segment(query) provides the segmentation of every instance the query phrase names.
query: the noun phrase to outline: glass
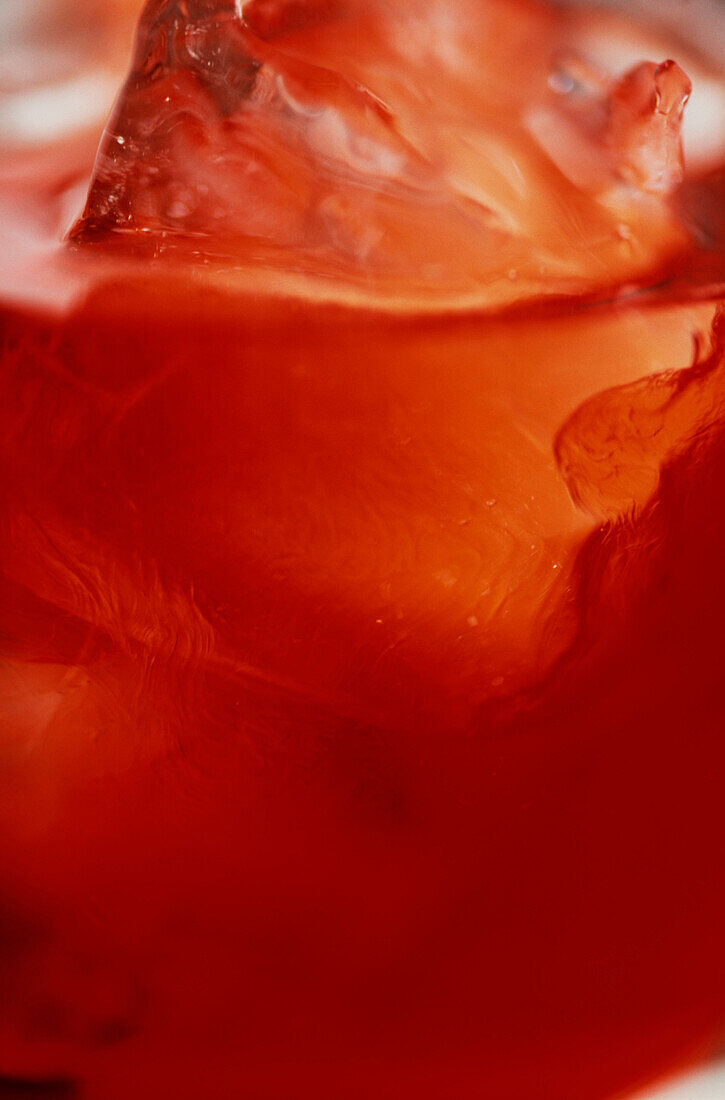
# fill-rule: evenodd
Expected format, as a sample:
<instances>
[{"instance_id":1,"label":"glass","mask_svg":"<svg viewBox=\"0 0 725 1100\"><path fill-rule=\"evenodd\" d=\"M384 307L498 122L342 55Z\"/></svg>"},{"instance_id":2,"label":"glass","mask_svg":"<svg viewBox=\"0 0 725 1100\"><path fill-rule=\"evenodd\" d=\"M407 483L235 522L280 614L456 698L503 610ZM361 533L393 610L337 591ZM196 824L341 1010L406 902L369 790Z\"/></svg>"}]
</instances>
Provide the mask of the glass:
<instances>
[{"instance_id":1,"label":"glass","mask_svg":"<svg viewBox=\"0 0 725 1100\"><path fill-rule=\"evenodd\" d=\"M108 127L82 221L101 124L128 52L138 4L48 4L7 7L0 113L2 387L1 608L4 738L0 762L3 923L0 1068L8 1087L110 1100L142 1096L385 1097L605 1098L715 1053L724 1027L721 621L723 617L722 192L725 95L716 37L720 9L708 7L708 50L581 8L555 18L550 7L490 0L488 37L452 29L447 5L365 3L358 25L324 6L256 4L248 18L258 40L241 88L216 79L242 40L228 4L216 4L234 30L197 12L192 35L174 3L155 27L163 83L146 83L148 47ZM676 129L687 86L676 70L653 66L639 116L638 85L617 82L643 54L641 33L659 64L672 51L695 87L685 113L686 177L679 188ZM456 199L441 199L415 152L456 165ZM416 74L417 113L386 54L397 19L406 27L393 46ZM237 140L257 167L272 164L264 188L246 178ZM201 186L215 193L218 212L189 203ZM359 68L329 77L332 55Z\"/></svg>"}]
</instances>

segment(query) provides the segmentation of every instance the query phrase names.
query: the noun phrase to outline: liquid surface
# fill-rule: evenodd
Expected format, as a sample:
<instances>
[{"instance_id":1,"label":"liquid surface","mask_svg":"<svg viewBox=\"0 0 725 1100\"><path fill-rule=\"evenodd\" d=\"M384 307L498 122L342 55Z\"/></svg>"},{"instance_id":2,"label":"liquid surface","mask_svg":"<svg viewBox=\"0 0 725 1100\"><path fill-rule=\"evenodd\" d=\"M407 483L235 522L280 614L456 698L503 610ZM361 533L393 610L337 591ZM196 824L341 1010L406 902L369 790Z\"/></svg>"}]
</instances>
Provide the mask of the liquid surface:
<instances>
[{"instance_id":1,"label":"liquid surface","mask_svg":"<svg viewBox=\"0 0 725 1100\"><path fill-rule=\"evenodd\" d=\"M607 1100L710 1052L725 1026L721 782L724 761L721 657L725 379L722 304L722 77L716 64L672 34L571 6L486 2L199 3L148 3L129 72L103 135L82 116L57 143L8 137L0 174L0 386L0 1095L210 1099ZM122 38L133 4L86 8ZM120 47L79 48L91 69L113 71Z\"/></svg>"}]
</instances>

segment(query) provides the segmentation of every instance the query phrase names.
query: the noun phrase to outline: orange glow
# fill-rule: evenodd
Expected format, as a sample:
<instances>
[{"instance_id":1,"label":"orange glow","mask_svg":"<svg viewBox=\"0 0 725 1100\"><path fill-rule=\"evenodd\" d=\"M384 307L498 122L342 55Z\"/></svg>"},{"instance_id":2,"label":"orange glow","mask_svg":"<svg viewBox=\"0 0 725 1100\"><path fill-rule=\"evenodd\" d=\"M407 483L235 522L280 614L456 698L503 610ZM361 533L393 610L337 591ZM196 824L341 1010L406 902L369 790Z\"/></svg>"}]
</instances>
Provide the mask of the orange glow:
<instances>
[{"instance_id":1,"label":"orange glow","mask_svg":"<svg viewBox=\"0 0 725 1100\"><path fill-rule=\"evenodd\" d=\"M605 1100L711 1051L725 1023L722 643L725 488L722 149L698 118L698 89L725 104L722 73L674 36L602 13L522 0L377 0L216 2L147 4L130 72L103 136L87 114L57 142L23 134L22 89L0 90L0 386L0 1086L17 1079L85 1099L274 1100ZM86 5L102 27L91 71L115 72L134 4Z\"/></svg>"}]
</instances>

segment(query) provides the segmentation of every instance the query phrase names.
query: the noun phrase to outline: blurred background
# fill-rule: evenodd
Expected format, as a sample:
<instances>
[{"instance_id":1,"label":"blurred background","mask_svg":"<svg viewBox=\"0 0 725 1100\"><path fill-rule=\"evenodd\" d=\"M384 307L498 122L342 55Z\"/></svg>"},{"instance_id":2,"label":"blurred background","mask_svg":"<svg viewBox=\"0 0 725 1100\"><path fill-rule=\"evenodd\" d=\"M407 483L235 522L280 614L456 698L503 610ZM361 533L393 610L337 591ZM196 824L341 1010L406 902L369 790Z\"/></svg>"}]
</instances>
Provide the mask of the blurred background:
<instances>
[{"instance_id":1,"label":"blurred background","mask_svg":"<svg viewBox=\"0 0 725 1100\"><path fill-rule=\"evenodd\" d=\"M92 125L101 126L109 110L128 59L136 19L141 6L139 0L0 0L0 146L34 145Z\"/></svg>"}]
</instances>

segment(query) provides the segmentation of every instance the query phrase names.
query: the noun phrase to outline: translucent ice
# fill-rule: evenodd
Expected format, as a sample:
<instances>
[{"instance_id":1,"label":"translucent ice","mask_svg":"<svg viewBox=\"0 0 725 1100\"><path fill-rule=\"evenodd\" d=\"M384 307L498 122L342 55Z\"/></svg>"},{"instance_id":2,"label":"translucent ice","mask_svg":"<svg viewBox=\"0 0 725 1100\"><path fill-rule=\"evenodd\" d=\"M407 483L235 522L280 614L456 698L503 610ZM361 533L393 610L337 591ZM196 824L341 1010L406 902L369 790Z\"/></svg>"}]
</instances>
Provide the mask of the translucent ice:
<instances>
[{"instance_id":1,"label":"translucent ice","mask_svg":"<svg viewBox=\"0 0 725 1100\"><path fill-rule=\"evenodd\" d=\"M133 65L102 142L85 211L72 234L79 241L143 234L164 245L189 243L194 253L314 271L329 277L401 279L404 287L484 288L491 301L545 287L548 293L601 278L631 277L683 241L662 197L679 181L679 129L688 82L677 66L646 64L612 88L608 125L595 132L602 104L594 97L587 118L568 128L568 163L559 164L550 137L566 127L570 105L551 93L551 61L557 27L546 8L532 15L539 36L523 44L501 5L380 4L377 0L316 3L150 0L143 13ZM539 107L554 121L542 131L529 123ZM623 176L634 189L625 195L615 187ZM640 100L650 95L653 109L644 117Z\"/></svg>"},{"instance_id":2,"label":"translucent ice","mask_svg":"<svg viewBox=\"0 0 725 1100\"><path fill-rule=\"evenodd\" d=\"M682 181L683 173L683 156L681 134L683 112L692 90L691 82L676 62L669 60L658 66L646 62L637 66L620 79L611 96L607 135L618 170L624 178L649 191L666 193Z\"/></svg>"}]
</instances>

